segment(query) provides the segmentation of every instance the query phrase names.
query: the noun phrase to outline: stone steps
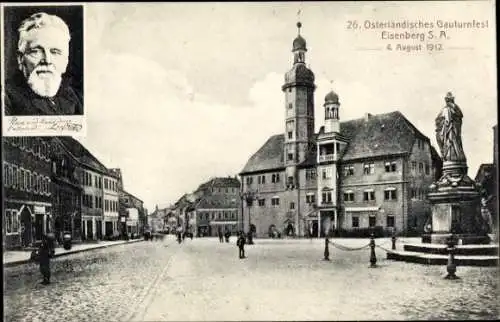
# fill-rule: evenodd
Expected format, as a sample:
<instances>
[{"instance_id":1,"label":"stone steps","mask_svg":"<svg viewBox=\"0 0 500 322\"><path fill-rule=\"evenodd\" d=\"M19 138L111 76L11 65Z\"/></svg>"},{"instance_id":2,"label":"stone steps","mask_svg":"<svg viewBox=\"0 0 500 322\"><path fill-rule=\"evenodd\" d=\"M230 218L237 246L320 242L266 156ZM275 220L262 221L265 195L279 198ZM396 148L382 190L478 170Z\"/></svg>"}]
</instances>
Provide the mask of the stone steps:
<instances>
[{"instance_id":1,"label":"stone steps","mask_svg":"<svg viewBox=\"0 0 500 322\"><path fill-rule=\"evenodd\" d=\"M498 245L488 244L490 245L457 245L455 248L455 255L472 256L498 256ZM417 252L431 254L444 255L448 255L447 245L437 244L403 244L403 251L413 252Z\"/></svg>"},{"instance_id":2,"label":"stone steps","mask_svg":"<svg viewBox=\"0 0 500 322\"><path fill-rule=\"evenodd\" d=\"M448 260L448 255L427 253L413 251L397 250L387 251L387 259L423 264L430 265L446 265ZM455 262L457 266L498 266L499 262L499 255L455 255Z\"/></svg>"}]
</instances>

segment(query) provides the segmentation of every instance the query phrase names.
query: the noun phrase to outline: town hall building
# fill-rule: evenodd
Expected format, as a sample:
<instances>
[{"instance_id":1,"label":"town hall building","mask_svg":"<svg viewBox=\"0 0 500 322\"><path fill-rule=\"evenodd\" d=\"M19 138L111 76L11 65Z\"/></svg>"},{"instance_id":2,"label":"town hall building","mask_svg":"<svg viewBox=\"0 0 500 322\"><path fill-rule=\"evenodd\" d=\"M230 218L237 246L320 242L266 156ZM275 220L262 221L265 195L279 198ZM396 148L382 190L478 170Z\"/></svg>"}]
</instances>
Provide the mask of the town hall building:
<instances>
[{"instance_id":1,"label":"town hall building","mask_svg":"<svg viewBox=\"0 0 500 322\"><path fill-rule=\"evenodd\" d=\"M282 87L285 103L284 133L270 137L259 150L252 155L240 173L245 203L242 208L245 231L252 229L257 237L268 237L276 230L285 236L307 236L322 237L327 233L349 233L357 230L378 228L383 231L400 233L410 231L421 232L430 213L430 205L426 199L428 186L440 176L441 160L435 149L431 146L429 138L424 135L399 111L377 115L366 114L363 118L341 122L341 106L339 96L334 92L327 93L324 100L324 125L315 134L314 93L316 88L314 74L306 65L306 41L300 34L300 23L298 23L299 34L293 42L293 66L285 75L285 81Z\"/></svg>"}]
</instances>

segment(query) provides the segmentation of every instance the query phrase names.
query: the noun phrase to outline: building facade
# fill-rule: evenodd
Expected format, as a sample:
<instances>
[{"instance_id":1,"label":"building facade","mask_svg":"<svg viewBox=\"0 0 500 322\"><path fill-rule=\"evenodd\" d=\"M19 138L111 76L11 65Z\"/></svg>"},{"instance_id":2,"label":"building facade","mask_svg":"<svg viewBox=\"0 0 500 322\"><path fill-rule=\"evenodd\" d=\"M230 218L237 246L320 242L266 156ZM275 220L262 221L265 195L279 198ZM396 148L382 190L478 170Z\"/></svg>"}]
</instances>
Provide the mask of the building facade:
<instances>
[{"instance_id":1,"label":"building facade","mask_svg":"<svg viewBox=\"0 0 500 322\"><path fill-rule=\"evenodd\" d=\"M283 86L285 115L284 134L272 136L249 160L241 172L242 192L245 202L242 208L246 232L250 229L259 237L269 236L276 229L285 236L305 236L310 235L320 237L333 232L347 235L352 232L380 230L402 232L422 232L425 221L430 214L430 206L426 198L427 188L439 173L440 158L428 139L399 112L376 115L367 114L363 118L341 122L339 96L333 91L324 96L324 124L318 133L314 133L314 88L314 73L305 65L306 41L299 33L292 46L293 66L285 75L285 82Z\"/></svg>"},{"instance_id":2,"label":"building facade","mask_svg":"<svg viewBox=\"0 0 500 322\"><path fill-rule=\"evenodd\" d=\"M119 201L121 213L119 215L121 218L127 218L124 220L122 219L122 224L126 225L126 232L129 234L140 235L144 235L144 229L147 224L146 210L143 205L143 201L131 194L123 190L119 192Z\"/></svg>"},{"instance_id":3,"label":"building facade","mask_svg":"<svg viewBox=\"0 0 500 322\"><path fill-rule=\"evenodd\" d=\"M51 179L53 183L53 204L54 232L59 241L61 240L64 232L70 232L73 240L78 241L82 239L82 192L83 190L81 185L82 175L81 169L78 165L78 159L67 149L62 141L56 137L52 137L51 143L53 150L51 158L52 162L52 172Z\"/></svg>"},{"instance_id":4,"label":"building facade","mask_svg":"<svg viewBox=\"0 0 500 322\"><path fill-rule=\"evenodd\" d=\"M4 189L3 208L3 232L4 248L9 249L32 246L41 241L43 235L53 231L52 202L51 157L52 149L49 138L37 137L2 137L2 145L4 153L3 166L3 185Z\"/></svg>"},{"instance_id":5,"label":"building facade","mask_svg":"<svg viewBox=\"0 0 500 322\"><path fill-rule=\"evenodd\" d=\"M196 229L195 233L197 237L212 236L217 236L219 231L224 232L228 231L235 235L241 228L239 212L241 202L240 195L241 184L237 178L227 177L228 178L219 177L211 180L201 185L197 190L199 196L194 206L193 216Z\"/></svg>"},{"instance_id":6,"label":"building facade","mask_svg":"<svg viewBox=\"0 0 500 322\"><path fill-rule=\"evenodd\" d=\"M103 175L103 199L104 205L103 220L104 222L102 234L106 237L116 236L119 235L119 201L118 180L116 177L114 172L109 171Z\"/></svg>"}]
</instances>

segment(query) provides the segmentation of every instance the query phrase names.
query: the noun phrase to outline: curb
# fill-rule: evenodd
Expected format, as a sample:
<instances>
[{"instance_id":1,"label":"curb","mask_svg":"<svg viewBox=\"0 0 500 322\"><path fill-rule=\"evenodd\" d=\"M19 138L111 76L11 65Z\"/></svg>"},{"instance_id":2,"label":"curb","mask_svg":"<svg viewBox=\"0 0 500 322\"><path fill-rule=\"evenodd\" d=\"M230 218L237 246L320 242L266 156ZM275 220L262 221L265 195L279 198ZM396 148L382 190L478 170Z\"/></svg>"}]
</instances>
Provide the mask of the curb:
<instances>
[{"instance_id":1,"label":"curb","mask_svg":"<svg viewBox=\"0 0 500 322\"><path fill-rule=\"evenodd\" d=\"M102 245L90 248L74 250L66 251L67 252L58 253L56 252L52 258L55 258L74 254L100 249L111 247L115 246L124 245L140 242L145 241L144 239L140 239L136 240L130 240L124 243L120 243L108 245ZM8 263L3 263L3 267L10 267L17 266L30 263L36 263L29 258L28 259L20 260Z\"/></svg>"}]
</instances>

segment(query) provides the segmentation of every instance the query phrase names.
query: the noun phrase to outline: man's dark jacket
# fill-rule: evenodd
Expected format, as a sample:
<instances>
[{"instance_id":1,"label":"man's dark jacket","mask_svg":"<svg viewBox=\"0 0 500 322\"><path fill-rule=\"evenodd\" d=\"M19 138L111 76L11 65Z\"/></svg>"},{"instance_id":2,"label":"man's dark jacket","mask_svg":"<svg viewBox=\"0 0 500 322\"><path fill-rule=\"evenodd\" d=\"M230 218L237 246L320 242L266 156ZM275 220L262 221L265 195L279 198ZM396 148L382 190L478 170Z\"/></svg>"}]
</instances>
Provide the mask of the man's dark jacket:
<instances>
[{"instance_id":1,"label":"man's dark jacket","mask_svg":"<svg viewBox=\"0 0 500 322\"><path fill-rule=\"evenodd\" d=\"M63 80L59 89L55 97L50 99L45 97L42 97L33 92L22 75L19 73L10 80L6 82L5 89L5 116L49 115L83 115L83 101L80 95L73 89L69 85L67 81Z\"/></svg>"}]
</instances>

